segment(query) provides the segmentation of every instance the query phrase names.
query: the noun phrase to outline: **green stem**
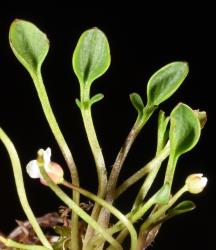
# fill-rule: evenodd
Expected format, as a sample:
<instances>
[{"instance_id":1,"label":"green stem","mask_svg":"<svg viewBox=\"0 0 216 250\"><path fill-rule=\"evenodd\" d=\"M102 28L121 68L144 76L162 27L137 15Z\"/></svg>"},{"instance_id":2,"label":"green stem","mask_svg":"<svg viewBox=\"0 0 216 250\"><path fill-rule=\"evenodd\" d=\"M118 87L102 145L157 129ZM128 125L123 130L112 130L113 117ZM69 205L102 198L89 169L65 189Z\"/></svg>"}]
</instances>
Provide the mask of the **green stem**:
<instances>
[{"instance_id":1,"label":"green stem","mask_svg":"<svg viewBox=\"0 0 216 250\"><path fill-rule=\"evenodd\" d=\"M128 233L127 229L123 229L116 238L117 242L118 241L121 245L127 236L128 234ZM110 246L105 250L113 250L113 248L114 247Z\"/></svg>"},{"instance_id":2,"label":"green stem","mask_svg":"<svg viewBox=\"0 0 216 250\"><path fill-rule=\"evenodd\" d=\"M133 208L137 207L138 205L142 203L151 187L154 181L161 166L163 160L169 155L170 151L170 145L169 140L167 144L164 149L155 157L156 160L159 156L158 162L157 160L156 165L154 169L150 172L149 173L139 191L135 200L134 205L133 203ZM159 157L160 156L162 157Z\"/></svg>"},{"instance_id":3,"label":"green stem","mask_svg":"<svg viewBox=\"0 0 216 250\"><path fill-rule=\"evenodd\" d=\"M32 75L32 79L33 79L36 90L44 113L49 125L52 132L57 142L70 171L72 182L74 185L79 186L79 178L77 169L71 152L69 148L59 127L54 114L51 107L46 91L41 74L41 72L38 72L37 76ZM71 228L71 236L74 240L71 247L74 249L79 249L78 246L78 240L77 242L79 232L78 231L78 223L79 218L78 218L77 214L73 213L72 215ZM75 192L73 192L73 200L77 203L75 204L79 204L79 193Z\"/></svg>"},{"instance_id":4,"label":"green stem","mask_svg":"<svg viewBox=\"0 0 216 250\"><path fill-rule=\"evenodd\" d=\"M134 223L138 220L142 218L145 213L155 204L155 200L156 194L150 198L145 204L138 209L136 213L130 212L127 216L130 220L133 224ZM116 238L117 242L118 241L121 245L125 239L126 238L128 234L128 230L121 224L120 223L116 223L113 227L106 231L112 235L117 232L121 231ZM110 246L105 250L113 250L113 248L114 247Z\"/></svg>"},{"instance_id":5,"label":"green stem","mask_svg":"<svg viewBox=\"0 0 216 250\"><path fill-rule=\"evenodd\" d=\"M45 167L40 167L41 174L43 178L44 178L48 185L55 194L70 208L81 218L87 223L100 235L107 241L116 249L119 250L123 250L121 245L108 233L90 216L82 209L68 196L53 182L47 174L44 168ZM74 239L70 240L73 241Z\"/></svg>"},{"instance_id":6,"label":"green stem","mask_svg":"<svg viewBox=\"0 0 216 250\"><path fill-rule=\"evenodd\" d=\"M149 175L147 176L153 175L152 172L154 171L155 173L153 174L156 175L161 163L168 157L170 151L170 147L168 142L167 144L161 152L154 158L148 163L139 170L134 174L122 183L116 190L115 195L115 199L116 199L131 186L142 178L147 174L149 173ZM152 179L154 179L153 176L151 178ZM149 178L150 178L150 177L146 177Z\"/></svg>"},{"instance_id":7,"label":"green stem","mask_svg":"<svg viewBox=\"0 0 216 250\"><path fill-rule=\"evenodd\" d=\"M143 110L142 114L138 114L138 116L133 126L126 139L117 156L111 171L108 182L107 186L107 190L106 201L107 201L111 204L112 204L115 198L116 187L120 172L127 156L133 144L139 133L142 129L153 113L156 107L145 107ZM106 210L102 210L100 217L104 221L104 225L107 226L109 222L110 218L110 213Z\"/></svg>"},{"instance_id":8,"label":"green stem","mask_svg":"<svg viewBox=\"0 0 216 250\"><path fill-rule=\"evenodd\" d=\"M94 127L93 120L92 122L92 117L90 108L86 109L85 108L81 110L81 111L84 123L84 124L88 139L92 152L95 162L97 170L98 178L98 196L102 198L104 197L106 189L107 183L107 173L103 156L100 145L99 145L98 141Z\"/></svg>"},{"instance_id":9,"label":"green stem","mask_svg":"<svg viewBox=\"0 0 216 250\"><path fill-rule=\"evenodd\" d=\"M159 219L160 219L161 215L162 217L166 211L181 197L184 193L188 191L187 186L185 185L168 201L170 202L166 205L161 206L157 211L150 216L149 217L141 226L140 231L141 234L145 233L146 230Z\"/></svg>"},{"instance_id":10,"label":"green stem","mask_svg":"<svg viewBox=\"0 0 216 250\"><path fill-rule=\"evenodd\" d=\"M81 104L80 108L84 125L88 140L94 159L96 167L98 178L98 188L97 195L98 197L103 199L106 193L107 183L107 172L103 155L98 141L93 122L91 110L90 97L89 98L90 85L89 87L87 83L83 85L85 89L81 88L80 93L80 98ZM91 217L96 220L98 219L101 208L100 204L96 202L92 211ZM88 226L84 241L84 246L86 246L88 242L91 238L92 237L94 232L92 228ZM103 221L101 224L103 225Z\"/></svg>"},{"instance_id":11,"label":"green stem","mask_svg":"<svg viewBox=\"0 0 216 250\"><path fill-rule=\"evenodd\" d=\"M139 123L141 122L137 120L132 128L125 141L118 154L114 164L111 171L109 178L107 192L106 200L111 203L114 201L116 185L117 185L117 181L124 162L129 151L132 145L140 131L143 126Z\"/></svg>"},{"instance_id":12,"label":"green stem","mask_svg":"<svg viewBox=\"0 0 216 250\"><path fill-rule=\"evenodd\" d=\"M139 208L136 208L136 211L132 211L125 216L131 221L129 222L134 223L143 217L146 212L155 204L156 200L157 193L156 193L145 203L144 204L139 206ZM112 227L107 230L108 233L112 235L124 229L124 225L119 222Z\"/></svg>"},{"instance_id":13,"label":"green stem","mask_svg":"<svg viewBox=\"0 0 216 250\"><path fill-rule=\"evenodd\" d=\"M62 184L73 189L77 191L83 195L96 202L107 209L118 218L123 225L127 228L131 236L131 250L135 248L137 240L137 236L136 231L134 227L130 221L128 220L126 216L121 213L121 212L104 200L100 198L92 193L79 187L77 187L65 181Z\"/></svg>"},{"instance_id":14,"label":"green stem","mask_svg":"<svg viewBox=\"0 0 216 250\"><path fill-rule=\"evenodd\" d=\"M186 186L185 186L179 190L170 200L168 204L162 206L151 215L149 217L142 225L140 229L139 236L137 244L137 246L142 245L142 240L146 231L150 226L155 224L164 214L170 207L172 207L175 202L187 191L188 191ZM127 216L130 220L133 223L142 218L150 208L154 205L156 201L157 193L151 197L145 204L138 209L136 213L129 213ZM121 231L117 237L116 238L117 241L121 244L122 244L128 234L128 230L124 228L122 224L117 223L116 225L115 225L111 228L107 230L111 235L119 231ZM107 248L107 250L111 250L114 248L111 246Z\"/></svg>"},{"instance_id":15,"label":"green stem","mask_svg":"<svg viewBox=\"0 0 216 250\"><path fill-rule=\"evenodd\" d=\"M0 236L0 240L4 245L8 247L17 249L32 250L48 250L51 248L43 247L45 246L31 245L19 243L10 239L5 239L4 237Z\"/></svg>"},{"instance_id":16,"label":"green stem","mask_svg":"<svg viewBox=\"0 0 216 250\"><path fill-rule=\"evenodd\" d=\"M144 108L142 116L138 115L137 119L127 137L124 143L119 152L112 168L112 170L109 177L107 191L107 195L106 200L111 203L114 201L116 187L119 175L127 155L139 133L143 127L149 119L153 113L155 109L156 108L146 108L148 107Z\"/></svg>"},{"instance_id":17,"label":"green stem","mask_svg":"<svg viewBox=\"0 0 216 250\"><path fill-rule=\"evenodd\" d=\"M169 186L169 191L168 196L170 196L171 192L172 185L174 177L174 175L178 159L178 158L175 154L175 152L172 152L172 147L171 150L169 158L167 165L167 167L164 180L164 184L168 184Z\"/></svg>"},{"instance_id":18,"label":"green stem","mask_svg":"<svg viewBox=\"0 0 216 250\"><path fill-rule=\"evenodd\" d=\"M148 212L151 207L157 203L157 198L161 191L161 189L160 189L146 202L142 205L141 204L125 216L133 223L143 218L144 215ZM128 230L121 224L118 221L112 228L108 229L108 232L112 235L117 232L121 231L117 237L116 238L116 239L121 245L123 241L124 241L128 234ZM111 245L107 250L111 250L112 249Z\"/></svg>"},{"instance_id":19,"label":"green stem","mask_svg":"<svg viewBox=\"0 0 216 250\"><path fill-rule=\"evenodd\" d=\"M20 202L23 209L38 238L45 247L49 249L53 249L51 245L45 236L34 215L28 201L24 185L24 183L20 161L16 150L13 144L9 138L1 128L0 129L0 138L5 146L9 154L12 165L15 181L17 191Z\"/></svg>"}]
</instances>

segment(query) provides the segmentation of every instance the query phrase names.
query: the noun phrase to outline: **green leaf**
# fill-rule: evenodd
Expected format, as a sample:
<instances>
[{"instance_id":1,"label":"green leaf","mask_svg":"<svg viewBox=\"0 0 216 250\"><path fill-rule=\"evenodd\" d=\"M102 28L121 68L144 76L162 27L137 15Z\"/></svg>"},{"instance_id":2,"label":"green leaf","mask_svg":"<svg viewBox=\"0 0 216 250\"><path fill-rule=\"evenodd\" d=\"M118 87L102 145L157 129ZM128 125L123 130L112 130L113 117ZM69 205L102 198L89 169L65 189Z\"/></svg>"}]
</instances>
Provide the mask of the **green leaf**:
<instances>
[{"instance_id":1,"label":"green leaf","mask_svg":"<svg viewBox=\"0 0 216 250\"><path fill-rule=\"evenodd\" d=\"M181 155L191 150L197 143L200 137L201 127L198 117L194 111L188 106L186 104L180 103L175 107L171 113L170 118L170 129L169 133L170 143L170 154L166 171L165 178L164 182L169 184L171 192L171 188L178 159Z\"/></svg>"},{"instance_id":2,"label":"green leaf","mask_svg":"<svg viewBox=\"0 0 216 250\"><path fill-rule=\"evenodd\" d=\"M138 114L142 114L144 107L144 106L141 96L137 93L134 93L130 94L130 99L132 104L136 110L137 110Z\"/></svg>"},{"instance_id":3,"label":"green leaf","mask_svg":"<svg viewBox=\"0 0 216 250\"><path fill-rule=\"evenodd\" d=\"M183 201L177 205L177 206L172 209L168 211L167 216L169 220L170 218L175 216L181 214L191 211L196 208L196 206L193 202L189 200L184 200L186 201Z\"/></svg>"},{"instance_id":4,"label":"green leaf","mask_svg":"<svg viewBox=\"0 0 216 250\"><path fill-rule=\"evenodd\" d=\"M30 73L35 75L39 71L44 60L48 52L49 48L49 42L46 35L41 31L33 24L27 21L16 19L11 25L9 33L9 40L11 48L17 58Z\"/></svg>"},{"instance_id":5,"label":"green leaf","mask_svg":"<svg viewBox=\"0 0 216 250\"><path fill-rule=\"evenodd\" d=\"M75 102L79 109L82 109L82 104L78 98L77 99L76 97Z\"/></svg>"},{"instance_id":6,"label":"green leaf","mask_svg":"<svg viewBox=\"0 0 216 250\"><path fill-rule=\"evenodd\" d=\"M152 76L148 82L147 89L147 93L148 105L158 105L170 97L178 88L187 76L189 70L188 65L186 62L180 62L176 61L178 62L173 62L169 64L168 64L160 69L155 73Z\"/></svg>"},{"instance_id":7,"label":"green leaf","mask_svg":"<svg viewBox=\"0 0 216 250\"><path fill-rule=\"evenodd\" d=\"M177 206L167 211L167 213L162 216L157 220L154 222L154 226L155 225L161 224L170 219L174 217L175 216L192 211L193 210L197 207L196 206L193 202L189 200L185 200L185 201L180 202Z\"/></svg>"},{"instance_id":8,"label":"green leaf","mask_svg":"<svg viewBox=\"0 0 216 250\"><path fill-rule=\"evenodd\" d=\"M157 142L157 155L162 150L167 142L168 138L168 127L167 129L170 119L169 115L167 118L165 115L165 111L164 113L161 109L159 112L158 121L158 125Z\"/></svg>"},{"instance_id":9,"label":"green leaf","mask_svg":"<svg viewBox=\"0 0 216 250\"><path fill-rule=\"evenodd\" d=\"M108 41L105 35L102 31L97 28L93 28L86 31L82 34L74 51L73 58L73 68L76 75L81 85L87 84L91 84L94 80L98 78L105 73L108 68L110 64L110 51Z\"/></svg>"},{"instance_id":10,"label":"green leaf","mask_svg":"<svg viewBox=\"0 0 216 250\"><path fill-rule=\"evenodd\" d=\"M80 110L84 109L88 109L90 107L95 103L98 102L103 99L104 95L102 93L98 93L100 94L97 94L92 97L88 100L82 102L78 99L76 97L75 101L77 105Z\"/></svg>"},{"instance_id":11,"label":"green leaf","mask_svg":"<svg viewBox=\"0 0 216 250\"><path fill-rule=\"evenodd\" d=\"M168 184L164 184L160 190L159 190L157 195L156 196L156 203L161 204L167 204L169 200L169 186Z\"/></svg>"},{"instance_id":12,"label":"green leaf","mask_svg":"<svg viewBox=\"0 0 216 250\"><path fill-rule=\"evenodd\" d=\"M104 98L104 95L102 93L98 93L100 94L97 94L92 97L91 97L90 101L90 105L92 105L97 102L98 102Z\"/></svg>"},{"instance_id":13,"label":"green leaf","mask_svg":"<svg viewBox=\"0 0 216 250\"><path fill-rule=\"evenodd\" d=\"M201 128L199 119L198 118L194 111L188 106L186 104L180 103L175 107L171 113L170 118L170 131L169 135L170 139L171 154L174 154L176 158L177 157L187 152L193 148L197 143L200 137Z\"/></svg>"}]
</instances>

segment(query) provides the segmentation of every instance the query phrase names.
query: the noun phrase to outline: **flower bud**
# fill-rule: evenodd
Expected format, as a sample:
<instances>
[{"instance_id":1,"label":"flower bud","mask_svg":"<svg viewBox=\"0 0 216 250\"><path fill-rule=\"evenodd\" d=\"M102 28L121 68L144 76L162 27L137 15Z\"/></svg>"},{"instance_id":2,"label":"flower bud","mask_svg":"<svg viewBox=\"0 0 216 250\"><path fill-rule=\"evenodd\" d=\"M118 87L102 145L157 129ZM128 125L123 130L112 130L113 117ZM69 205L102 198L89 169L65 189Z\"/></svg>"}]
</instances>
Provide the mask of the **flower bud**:
<instances>
[{"instance_id":1,"label":"flower bud","mask_svg":"<svg viewBox=\"0 0 216 250\"><path fill-rule=\"evenodd\" d=\"M194 194L198 194L198 193L202 192L206 185L208 180L206 177L203 177L203 174L194 174L190 175L186 178L186 182L185 183L187 187L189 192Z\"/></svg>"},{"instance_id":2,"label":"flower bud","mask_svg":"<svg viewBox=\"0 0 216 250\"><path fill-rule=\"evenodd\" d=\"M47 174L50 178L55 184L61 184L64 179L64 177L63 179L64 174L63 170L61 166L55 162L50 162L47 169L46 170ZM46 181L41 177L40 180L42 184L47 185Z\"/></svg>"}]
</instances>

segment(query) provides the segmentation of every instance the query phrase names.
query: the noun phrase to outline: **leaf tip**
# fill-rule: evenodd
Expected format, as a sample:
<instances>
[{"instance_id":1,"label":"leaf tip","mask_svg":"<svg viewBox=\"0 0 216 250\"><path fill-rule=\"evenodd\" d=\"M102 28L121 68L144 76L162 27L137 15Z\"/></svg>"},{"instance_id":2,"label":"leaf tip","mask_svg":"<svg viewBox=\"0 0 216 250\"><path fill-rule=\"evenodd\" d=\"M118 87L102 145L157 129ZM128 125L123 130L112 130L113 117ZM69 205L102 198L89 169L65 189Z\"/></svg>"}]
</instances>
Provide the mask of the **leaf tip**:
<instances>
[{"instance_id":1,"label":"leaf tip","mask_svg":"<svg viewBox=\"0 0 216 250\"><path fill-rule=\"evenodd\" d=\"M189 63L186 61L182 61L182 63L187 71L188 73L189 71Z\"/></svg>"}]
</instances>

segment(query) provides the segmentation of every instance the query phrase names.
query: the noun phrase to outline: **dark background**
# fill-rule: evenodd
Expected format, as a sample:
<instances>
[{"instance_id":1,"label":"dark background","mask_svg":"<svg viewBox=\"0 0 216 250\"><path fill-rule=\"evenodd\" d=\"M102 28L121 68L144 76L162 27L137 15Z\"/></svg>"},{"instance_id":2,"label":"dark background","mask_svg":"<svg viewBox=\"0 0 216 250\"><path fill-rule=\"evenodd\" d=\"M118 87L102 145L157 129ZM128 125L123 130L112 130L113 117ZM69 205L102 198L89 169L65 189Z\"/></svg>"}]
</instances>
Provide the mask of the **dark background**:
<instances>
[{"instance_id":1,"label":"dark background","mask_svg":"<svg viewBox=\"0 0 216 250\"><path fill-rule=\"evenodd\" d=\"M170 10L156 5L151 8L125 10L121 9L110 10L103 8L89 8L55 7L42 11L38 11L31 9L24 10L20 8L1 8L0 13L0 125L8 134L15 144L24 168L28 161L34 158L36 151L40 148L51 146L54 160L64 165L64 161L55 142L44 117L31 80L28 74L18 62L12 53L8 44L8 32L10 24L15 18L19 18L31 21L47 34L50 41L50 50L43 66L43 75L48 94L54 111L79 168L82 186L96 192L97 179L94 173L94 166L83 128L79 111L74 102L75 98L79 97L79 87L71 66L71 58L73 50L79 37L84 30L96 26L103 30L106 34L110 43L112 60L112 64L107 73L96 82L91 93L104 93L105 99L93 107L95 124L107 165L111 166L122 143L137 116L129 100L129 93L138 91L145 100L146 81L156 70L168 63L177 60L183 60L189 62L190 72L185 82L174 96L160 106L168 114L179 101L185 102L195 109L207 110L208 114L208 122L202 133L199 145L180 159L175 179L175 189L179 188L188 174L202 172L209 178L208 188L201 194L196 196L186 195L185 197L194 201L197 205L197 209L188 214L180 216L164 224L159 235L154 244L152 249L213 249L215 216L213 200L215 193L215 173L214 148L215 134L213 130L215 126L214 107L215 62L212 57L215 52L213 37L214 29L214 19L209 7L197 6L190 10L185 6L173 6ZM6 150L1 143L0 148L0 230L8 233L15 225L15 219L25 219L17 198L10 163ZM157 112L147 125L136 142L121 174L122 181L152 157L155 149ZM38 215L55 210L61 203L46 187L42 186L38 182L27 177L24 170L26 187L33 210ZM135 191L135 187L128 195L122 197L118 205L126 212Z\"/></svg>"}]
</instances>

